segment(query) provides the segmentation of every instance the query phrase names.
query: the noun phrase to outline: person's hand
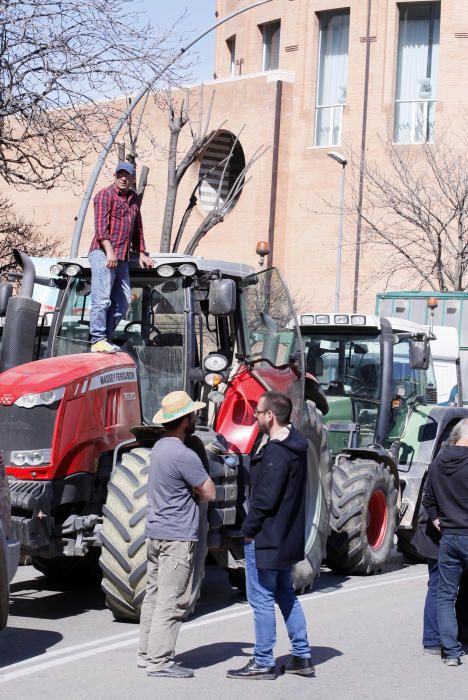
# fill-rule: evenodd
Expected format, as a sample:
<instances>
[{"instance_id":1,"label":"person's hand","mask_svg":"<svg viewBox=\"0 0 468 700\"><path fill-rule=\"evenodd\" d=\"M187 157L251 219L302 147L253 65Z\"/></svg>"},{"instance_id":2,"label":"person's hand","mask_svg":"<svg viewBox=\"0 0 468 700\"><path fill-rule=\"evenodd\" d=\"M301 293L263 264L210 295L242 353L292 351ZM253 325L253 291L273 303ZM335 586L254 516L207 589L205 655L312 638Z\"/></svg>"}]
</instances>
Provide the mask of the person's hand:
<instances>
[{"instance_id":1,"label":"person's hand","mask_svg":"<svg viewBox=\"0 0 468 700\"><path fill-rule=\"evenodd\" d=\"M152 259L144 253L142 251L139 256L139 266L142 268L150 268L154 267L154 263Z\"/></svg>"},{"instance_id":2,"label":"person's hand","mask_svg":"<svg viewBox=\"0 0 468 700\"><path fill-rule=\"evenodd\" d=\"M437 519L433 520L433 524L440 533L440 521L438 517Z\"/></svg>"},{"instance_id":3,"label":"person's hand","mask_svg":"<svg viewBox=\"0 0 468 700\"><path fill-rule=\"evenodd\" d=\"M118 261L116 256L113 250L107 252L106 255L107 260L106 265L109 269L112 269L117 267Z\"/></svg>"}]
</instances>

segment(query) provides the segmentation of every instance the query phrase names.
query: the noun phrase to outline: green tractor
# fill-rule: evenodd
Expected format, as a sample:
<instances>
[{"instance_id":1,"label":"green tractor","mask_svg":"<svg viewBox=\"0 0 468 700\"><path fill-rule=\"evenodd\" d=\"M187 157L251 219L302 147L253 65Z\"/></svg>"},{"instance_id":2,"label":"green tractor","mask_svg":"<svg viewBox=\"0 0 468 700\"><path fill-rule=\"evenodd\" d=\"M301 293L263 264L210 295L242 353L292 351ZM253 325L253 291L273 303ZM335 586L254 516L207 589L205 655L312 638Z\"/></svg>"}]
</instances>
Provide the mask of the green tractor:
<instances>
[{"instance_id":1,"label":"green tractor","mask_svg":"<svg viewBox=\"0 0 468 700\"><path fill-rule=\"evenodd\" d=\"M370 574L381 568L390 555L396 532L400 551L414 559L416 555L410 541L415 528L427 469L454 425L461 419L468 417L468 409L437 405L437 390L430 355L430 332L427 327L403 320L356 314L308 314L299 315L309 381L315 396L311 396L320 409L320 393L325 396L324 408L329 444L333 457L330 533L327 543L327 564L334 571L343 573Z\"/></svg>"}]
</instances>

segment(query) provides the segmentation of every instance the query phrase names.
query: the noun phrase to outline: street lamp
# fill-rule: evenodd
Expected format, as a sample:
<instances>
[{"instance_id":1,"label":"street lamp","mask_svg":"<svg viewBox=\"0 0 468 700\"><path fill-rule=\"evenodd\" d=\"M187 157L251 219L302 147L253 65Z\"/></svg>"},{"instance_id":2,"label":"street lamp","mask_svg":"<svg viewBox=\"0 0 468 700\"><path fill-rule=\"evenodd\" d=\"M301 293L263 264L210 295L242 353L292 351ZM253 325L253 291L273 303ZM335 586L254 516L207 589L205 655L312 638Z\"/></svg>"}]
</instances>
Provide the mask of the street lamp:
<instances>
[{"instance_id":1,"label":"street lamp","mask_svg":"<svg viewBox=\"0 0 468 700\"><path fill-rule=\"evenodd\" d=\"M344 206L345 178L345 170L347 163L347 159L341 154L335 151L330 151L326 155L341 165L342 169L341 175L340 194L340 203L338 241L336 269L335 300L335 312L339 312L340 298L341 272L341 263L343 239Z\"/></svg>"}]
</instances>

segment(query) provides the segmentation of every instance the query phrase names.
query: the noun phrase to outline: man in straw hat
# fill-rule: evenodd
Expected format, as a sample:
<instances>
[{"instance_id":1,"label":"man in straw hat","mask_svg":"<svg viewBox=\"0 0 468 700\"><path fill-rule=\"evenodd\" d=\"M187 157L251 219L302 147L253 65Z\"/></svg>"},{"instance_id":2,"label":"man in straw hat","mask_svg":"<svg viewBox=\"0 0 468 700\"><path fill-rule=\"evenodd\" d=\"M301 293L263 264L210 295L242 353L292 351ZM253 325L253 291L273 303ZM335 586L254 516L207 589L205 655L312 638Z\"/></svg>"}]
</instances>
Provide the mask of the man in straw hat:
<instances>
[{"instance_id":1,"label":"man in straw hat","mask_svg":"<svg viewBox=\"0 0 468 700\"><path fill-rule=\"evenodd\" d=\"M185 391L173 391L163 398L161 409L154 415L153 422L164 426L165 432L153 447L148 478L148 508L146 526L148 568L146 593L142 608L140 624L140 646L138 656L138 666L146 669L149 677L188 678L194 675L192 670L174 663L175 646L182 619L189 605L192 586L194 551L198 540L199 520L199 502L215 500L215 486L196 453L184 444L185 439L194 433L196 420L196 411L206 406L203 402L194 402Z\"/></svg>"}]
</instances>

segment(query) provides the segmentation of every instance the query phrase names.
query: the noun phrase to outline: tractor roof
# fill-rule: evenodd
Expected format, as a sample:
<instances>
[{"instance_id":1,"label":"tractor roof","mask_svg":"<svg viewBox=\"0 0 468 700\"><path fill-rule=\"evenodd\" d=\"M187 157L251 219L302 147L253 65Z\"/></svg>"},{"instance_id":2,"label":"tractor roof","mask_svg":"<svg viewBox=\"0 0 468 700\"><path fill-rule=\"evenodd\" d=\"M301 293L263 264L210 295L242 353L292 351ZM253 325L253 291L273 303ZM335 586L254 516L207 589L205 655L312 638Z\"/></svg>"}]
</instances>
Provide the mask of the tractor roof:
<instances>
[{"instance_id":1,"label":"tractor roof","mask_svg":"<svg viewBox=\"0 0 468 700\"><path fill-rule=\"evenodd\" d=\"M341 329L346 331L353 330L361 332L367 329L373 332L380 331L381 325L379 316L367 314L326 312L322 313L317 313L304 313L298 314L299 325L302 327L315 328L333 328L334 331ZM406 319L389 317L387 319L395 332L428 333L430 328L426 325L422 325Z\"/></svg>"},{"instance_id":2,"label":"tractor roof","mask_svg":"<svg viewBox=\"0 0 468 700\"><path fill-rule=\"evenodd\" d=\"M179 266L185 263L194 264L199 272L209 272L218 270L225 276L237 278L243 278L255 273L255 269L251 266L244 263L230 261L206 259L202 257L198 257L167 253L148 253L155 263L155 267L165 264L172 264ZM57 262L67 265L75 264L80 266L84 270L90 270L90 265L87 256L73 258L65 257L58 258ZM144 270L138 267L138 255L130 256L130 270L139 272L143 274L151 274L153 270Z\"/></svg>"}]
</instances>

